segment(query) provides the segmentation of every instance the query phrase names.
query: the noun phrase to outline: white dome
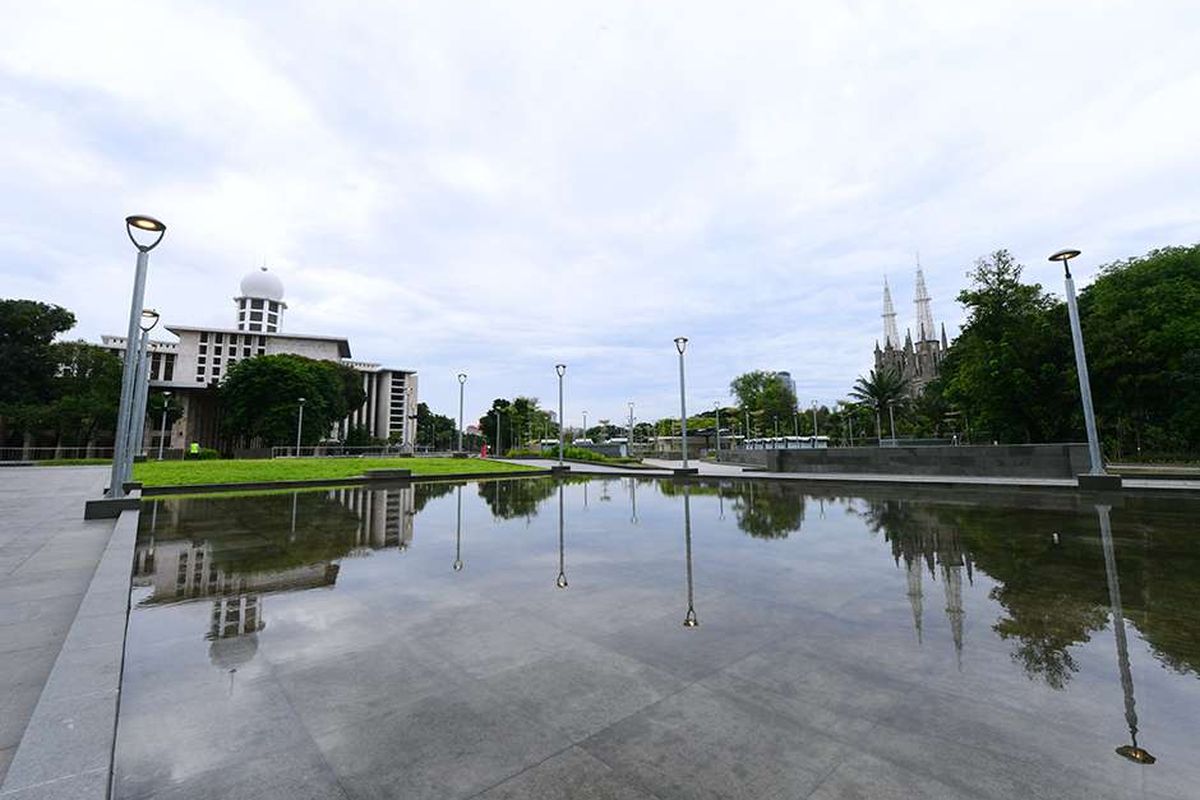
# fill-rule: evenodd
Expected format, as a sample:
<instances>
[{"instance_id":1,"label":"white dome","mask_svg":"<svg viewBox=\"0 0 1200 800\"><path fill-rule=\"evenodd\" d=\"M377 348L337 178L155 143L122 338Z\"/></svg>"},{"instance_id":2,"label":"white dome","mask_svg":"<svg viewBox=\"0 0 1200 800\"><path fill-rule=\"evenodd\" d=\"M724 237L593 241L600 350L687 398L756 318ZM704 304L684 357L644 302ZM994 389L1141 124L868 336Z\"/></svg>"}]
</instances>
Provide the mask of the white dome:
<instances>
[{"instance_id":1,"label":"white dome","mask_svg":"<svg viewBox=\"0 0 1200 800\"><path fill-rule=\"evenodd\" d=\"M241 297L260 298L275 301L282 301L284 296L284 288L280 279L273 273L268 272L266 267L248 274L241 280Z\"/></svg>"}]
</instances>

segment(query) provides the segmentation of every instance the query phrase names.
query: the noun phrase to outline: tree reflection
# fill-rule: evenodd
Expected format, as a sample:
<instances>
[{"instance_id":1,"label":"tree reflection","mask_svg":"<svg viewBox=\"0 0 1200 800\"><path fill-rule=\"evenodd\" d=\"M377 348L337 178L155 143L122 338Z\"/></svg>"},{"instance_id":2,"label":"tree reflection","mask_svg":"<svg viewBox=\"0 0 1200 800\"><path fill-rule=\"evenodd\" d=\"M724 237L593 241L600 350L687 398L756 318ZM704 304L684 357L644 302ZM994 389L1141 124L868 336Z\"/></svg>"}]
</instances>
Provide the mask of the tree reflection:
<instances>
[{"instance_id":1,"label":"tree reflection","mask_svg":"<svg viewBox=\"0 0 1200 800\"><path fill-rule=\"evenodd\" d=\"M536 516L540 505L554 494L558 482L551 478L523 478L521 479L497 480L477 483L479 497L484 500L494 517L501 519L510 519Z\"/></svg>"}]
</instances>

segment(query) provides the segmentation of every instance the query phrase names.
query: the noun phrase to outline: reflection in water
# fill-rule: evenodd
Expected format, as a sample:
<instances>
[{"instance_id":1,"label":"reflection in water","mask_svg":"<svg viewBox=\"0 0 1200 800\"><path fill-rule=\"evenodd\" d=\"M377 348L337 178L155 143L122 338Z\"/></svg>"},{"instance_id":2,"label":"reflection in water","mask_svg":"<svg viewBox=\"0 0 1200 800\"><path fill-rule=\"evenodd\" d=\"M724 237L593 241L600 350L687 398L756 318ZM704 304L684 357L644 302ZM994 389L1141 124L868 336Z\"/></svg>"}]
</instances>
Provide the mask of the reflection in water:
<instances>
[{"instance_id":1,"label":"reflection in water","mask_svg":"<svg viewBox=\"0 0 1200 800\"><path fill-rule=\"evenodd\" d=\"M558 532L559 554L559 571L556 582L556 586L561 589L565 589L568 585L565 573L564 519L564 508L563 487L562 483L559 483L558 490Z\"/></svg>"},{"instance_id":2,"label":"reflection in water","mask_svg":"<svg viewBox=\"0 0 1200 800\"><path fill-rule=\"evenodd\" d=\"M629 478L631 505L631 515L630 522L636 524L638 520L637 513L637 486L638 478Z\"/></svg>"},{"instance_id":3,"label":"reflection in water","mask_svg":"<svg viewBox=\"0 0 1200 800\"><path fill-rule=\"evenodd\" d=\"M684 627L696 627L699 623L694 607L694 595L691 535L690 494L690 488L685 482L683 490L685 549L687 584L687 609L683 623Z\"/></svg>"},{"instance_id":4,"label":"reflection in water","mask_svg":"<svg viewBox=\"0 0 1200 800\"><path fill-rule=\"evenodd\" d=\"M1144 764L1155 764L1156 758L1137 744L1138 721L1136 712L1132 672L1129 659L1124 614L1121 601L1119 582L1113 545L1110 518L1110 506L1097 504L1096 509L1099 518L1101 537L1114 634L1118 652L1118 663L1125 708L1125 716L1132 743L1115 748L1118 754L1133 761Z\"/></svg>"},{"instance_id":5,"label":"reflection in water","mask_svg":"<svg viewBox=\"0 0 1200 800\"><path fill-rule=\"evenodd\" d=\"M456 493L456 524L455 547L455 559L452 565L453 571L458 572L463 570L464 565L461 555L462 501L462 486L458 485Z\"/></svg>"}]
</instances>

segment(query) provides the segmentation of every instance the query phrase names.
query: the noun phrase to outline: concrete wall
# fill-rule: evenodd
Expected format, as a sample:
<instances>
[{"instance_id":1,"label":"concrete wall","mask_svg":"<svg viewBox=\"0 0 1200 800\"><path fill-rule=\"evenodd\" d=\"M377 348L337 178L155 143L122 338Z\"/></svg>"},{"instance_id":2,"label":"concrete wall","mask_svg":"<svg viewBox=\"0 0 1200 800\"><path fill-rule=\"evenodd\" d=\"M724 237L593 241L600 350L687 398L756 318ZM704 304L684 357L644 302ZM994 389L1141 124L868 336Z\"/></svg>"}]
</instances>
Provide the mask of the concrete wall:
<instances>
[{"instance_id":1,"label":"concrete wall","mask_svg":"<svg viewBox=\"0 0 1200 800\"><path fill-rule=\"evenodd\" d=\"M892 474L1007 477L1071 478L1088 470L1087 444L1038 444L1020 445L942 447L866 447L807 450L744 450L722 451L719 460L763 467L770 471L831 474Z\"/></svg>"}]
</instances>

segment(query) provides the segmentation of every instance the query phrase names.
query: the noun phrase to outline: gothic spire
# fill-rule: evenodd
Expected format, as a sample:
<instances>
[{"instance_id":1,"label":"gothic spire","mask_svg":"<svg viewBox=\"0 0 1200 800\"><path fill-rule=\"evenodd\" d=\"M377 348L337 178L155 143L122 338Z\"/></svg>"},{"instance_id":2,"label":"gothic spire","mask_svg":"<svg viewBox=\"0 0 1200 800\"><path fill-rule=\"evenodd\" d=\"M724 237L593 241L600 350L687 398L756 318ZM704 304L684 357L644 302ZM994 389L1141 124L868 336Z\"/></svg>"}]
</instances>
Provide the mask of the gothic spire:
<instances>
[{"instance_id":1,"label":"gothic spire","mask_svg":"<svg viewBox=\"0 0 1200 800\"><path fill-rule=\"evenodd\" d=\"M896 321L896 315L887 279L885 275L883 298L884 342L885 348L900 348L900 343Z\"/></svg>"},{"instance_id":2,"label":"gothic spire","mask_svg":"<svg viewBox=\"0 0 1200 800\"><path fill-rule=\"evenodd\" d=\"M915 301L919 333L918 343L935 339L936 331L933 320L930 298L926 285L922 269L918 261L916 276L916 284Z\"/></svg>"}]
</instances>

